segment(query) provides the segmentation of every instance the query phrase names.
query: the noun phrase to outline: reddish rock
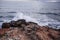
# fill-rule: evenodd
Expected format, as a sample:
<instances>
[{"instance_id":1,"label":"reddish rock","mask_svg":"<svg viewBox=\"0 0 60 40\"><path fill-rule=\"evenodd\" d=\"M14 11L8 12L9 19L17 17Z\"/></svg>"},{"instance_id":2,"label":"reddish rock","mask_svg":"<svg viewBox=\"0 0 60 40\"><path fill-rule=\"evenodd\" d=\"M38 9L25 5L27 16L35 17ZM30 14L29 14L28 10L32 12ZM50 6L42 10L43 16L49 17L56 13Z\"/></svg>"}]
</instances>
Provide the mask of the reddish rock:
<instances>
[{"instance_id":1,"label":"reddish rock","mask_svg":"<svg viewBox=\"0 0 60 40\"><path fill-rule=\"evenodd\" d=\"M50 28L47 26L40 26L36 23L32 22L27 22L23 19L16 21L12 21L9 23L3 23L2 28L1 30L0 28L0 40L60 40L60 29L56 29Z\"/></svg>"}]
</instances>

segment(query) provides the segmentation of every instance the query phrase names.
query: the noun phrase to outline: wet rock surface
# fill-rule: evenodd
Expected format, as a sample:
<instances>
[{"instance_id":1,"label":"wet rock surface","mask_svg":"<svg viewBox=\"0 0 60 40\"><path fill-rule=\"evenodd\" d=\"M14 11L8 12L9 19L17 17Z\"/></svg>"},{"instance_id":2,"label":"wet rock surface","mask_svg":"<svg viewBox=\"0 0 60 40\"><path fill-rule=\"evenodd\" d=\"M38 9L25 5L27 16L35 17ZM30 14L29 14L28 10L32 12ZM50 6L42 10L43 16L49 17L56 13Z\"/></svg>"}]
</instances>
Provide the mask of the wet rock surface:
<instances>
[{"instance_id":1,"label":"wet rock surface","mask_svg":"<svg viewBox=\"0 0 60 40\"><path fill-rule=\"evenodd\" d=\"M50 28L47 26L40 26L36 23L32 22L26 22L26 20L22 19L16 21L12 21L8 23L3 23L2 25L2 29L0 29L0 40L60 40L60 29L56 29Z\"/></svg>"}]
</instances>

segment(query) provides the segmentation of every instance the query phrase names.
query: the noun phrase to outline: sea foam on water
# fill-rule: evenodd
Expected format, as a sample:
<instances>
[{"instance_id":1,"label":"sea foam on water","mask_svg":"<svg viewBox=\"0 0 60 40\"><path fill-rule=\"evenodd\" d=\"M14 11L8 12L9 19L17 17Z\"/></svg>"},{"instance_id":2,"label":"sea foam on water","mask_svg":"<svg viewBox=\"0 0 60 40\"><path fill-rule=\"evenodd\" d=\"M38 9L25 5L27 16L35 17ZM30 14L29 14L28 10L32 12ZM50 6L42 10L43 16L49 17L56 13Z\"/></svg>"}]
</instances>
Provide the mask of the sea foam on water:
<instances>
[{"instance_id":1,"label":"sea foam on water","mask_svg":"<svg viewBox=\"0 0 60 40\"><path fill-rule=\"evenodd\" d=\"M20 12L18 12L12 20L16 21L20 19L24 19L28 22L34 22L40 24L37 20L37 19L31 17L24 14Z\"/></svg>"}]
</instances>

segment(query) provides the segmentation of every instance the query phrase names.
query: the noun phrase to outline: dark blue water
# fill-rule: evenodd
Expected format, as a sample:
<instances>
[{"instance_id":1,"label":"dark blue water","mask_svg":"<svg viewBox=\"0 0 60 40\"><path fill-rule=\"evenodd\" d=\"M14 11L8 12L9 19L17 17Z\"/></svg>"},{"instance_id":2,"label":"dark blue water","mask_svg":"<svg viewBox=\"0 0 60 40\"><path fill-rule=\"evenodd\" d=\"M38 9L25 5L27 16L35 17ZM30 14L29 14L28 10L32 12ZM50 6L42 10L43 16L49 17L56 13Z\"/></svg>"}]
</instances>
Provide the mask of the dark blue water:
<instances>
[{"instance_id":1,"label":"dark blue water","mask_svg":"<svg viewBox=\"0 0 60 40\"><path fill-rule=\"evenodd\" d=\"M40 23L44 25L47 25L53 28L56 28L57 26L57 29L60 28L60 3L56 2L55 3L51 2L47 3L48 2L37 2L39 1L33 2L10 2L6 1L8 2L4 1L6 2L3 1L1 2L0 3L0 26L3 22L7 22L10 21L15 17L18 12L21 12L25 15L27 15L33 18L34 18Z\"/></svg>"}]
</instances>

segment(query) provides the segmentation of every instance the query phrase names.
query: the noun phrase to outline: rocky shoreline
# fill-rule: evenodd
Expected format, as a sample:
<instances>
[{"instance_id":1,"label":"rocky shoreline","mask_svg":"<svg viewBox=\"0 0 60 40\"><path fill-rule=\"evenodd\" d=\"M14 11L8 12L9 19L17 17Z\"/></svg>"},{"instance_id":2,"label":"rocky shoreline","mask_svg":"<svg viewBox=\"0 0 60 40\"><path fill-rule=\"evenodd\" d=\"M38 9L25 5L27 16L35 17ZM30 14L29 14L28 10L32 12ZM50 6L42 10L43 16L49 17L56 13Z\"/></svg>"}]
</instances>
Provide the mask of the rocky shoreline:
<instances>
[{"instance_id":1,"label":"rocky shoreline","mask_svg":"<svg viewBox=\"0 0 60 40\"><path fill-rule=\"evenodd\" d=\"M26 22L26 20L22 19L16 21L12 21L8 23L3 23L2 25L2 29L0 29L0 40L60 40L60 29L56 29L50 28L47 26L41 26L36 23L32 22Z\"/></svg>"}]
</instances>

